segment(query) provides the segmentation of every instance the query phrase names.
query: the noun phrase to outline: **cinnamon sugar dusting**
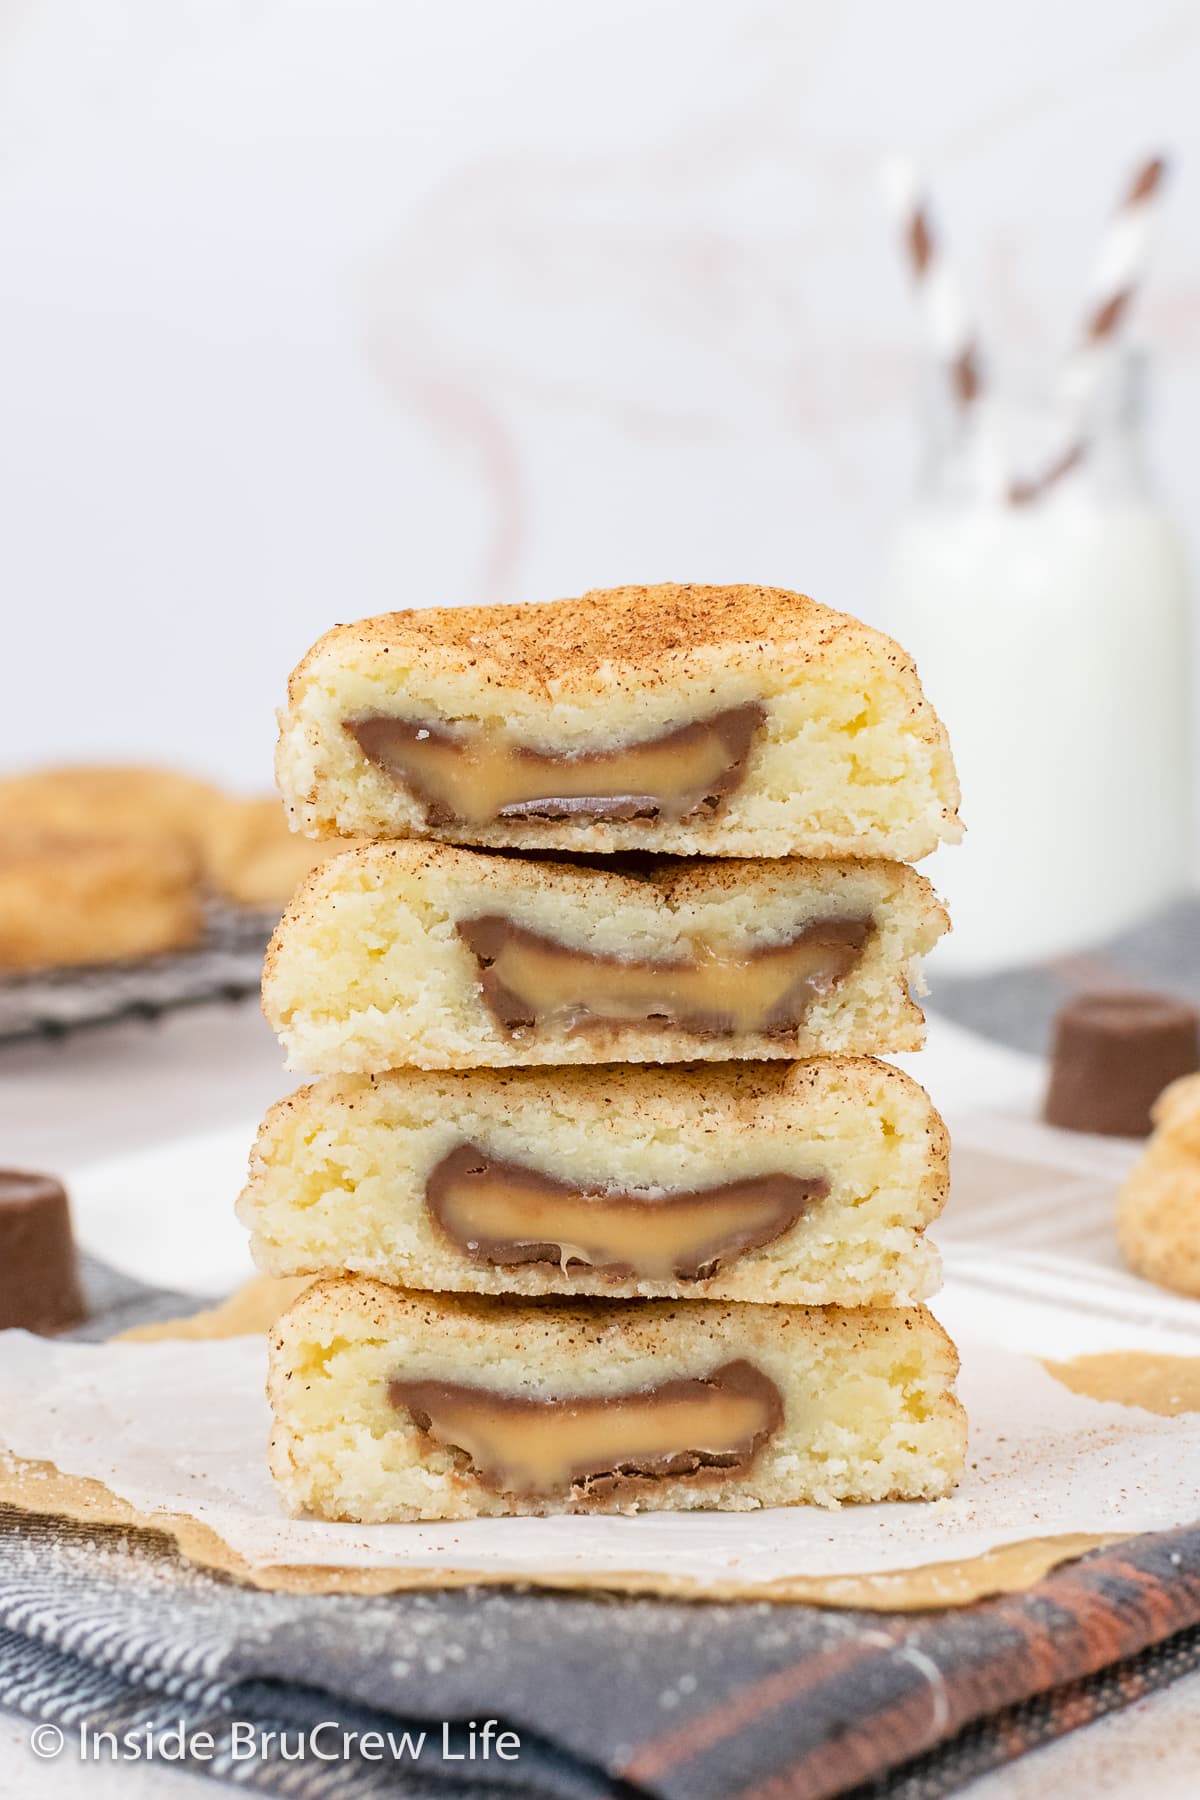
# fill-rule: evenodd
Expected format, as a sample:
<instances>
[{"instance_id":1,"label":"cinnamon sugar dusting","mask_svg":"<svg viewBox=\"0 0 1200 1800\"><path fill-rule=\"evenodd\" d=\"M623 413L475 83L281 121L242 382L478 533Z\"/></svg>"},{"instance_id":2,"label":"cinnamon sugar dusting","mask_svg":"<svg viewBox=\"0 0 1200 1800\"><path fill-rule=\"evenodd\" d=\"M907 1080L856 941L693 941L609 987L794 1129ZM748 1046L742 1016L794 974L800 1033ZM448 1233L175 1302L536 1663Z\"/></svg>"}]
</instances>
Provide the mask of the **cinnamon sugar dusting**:
<instances>
[{"instance_id":1,"label":"cinnamon sugar dusting","mask_svg":"<svg viewBox=\"0 0 1200 1800\"><path fill-rule=\"evenodd\" d=\"M662 687L678 677L677 659L707 649L781 639L816 658L837 637L848 631L905 661L909 660L880 634L806 596L780 589L745 584L719 587L666 583L591 591L581 597L517 605L407 610L333 628L314 648L293 676L291 695L296 699L314 662L337 642L349 640L380 655L401 654L428 645L448 659L476 669L480 681L527 688L544 687L581 675L594 676L609 665L636 668L640 687Z\"/></svg>"}]
</instances>

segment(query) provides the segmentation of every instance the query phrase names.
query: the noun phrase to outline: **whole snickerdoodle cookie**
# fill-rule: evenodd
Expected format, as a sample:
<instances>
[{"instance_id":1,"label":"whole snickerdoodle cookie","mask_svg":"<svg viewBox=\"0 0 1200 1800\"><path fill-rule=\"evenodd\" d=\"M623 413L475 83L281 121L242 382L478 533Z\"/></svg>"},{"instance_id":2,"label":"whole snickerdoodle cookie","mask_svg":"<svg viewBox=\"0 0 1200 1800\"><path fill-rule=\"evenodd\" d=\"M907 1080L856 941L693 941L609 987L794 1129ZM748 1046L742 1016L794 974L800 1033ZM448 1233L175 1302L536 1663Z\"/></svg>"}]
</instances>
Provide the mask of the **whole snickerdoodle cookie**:
<instances>
[{"instance_id":1,"label":"whole snickerdoodle cookie","mask_svg":"<svg viewBox=\"0 0 1200 1800\"><path fill-rule=\"evenodd\" d=\"M1119 1194L1116 1225L1118 1243L1129 1265L1139 1274L1167 1289L1200 1297L1200 1074L1186 1076L1166 1089L1154 1107L1155 1130L1148 1147Z\"/></svg>"},{"instance_id":2,"label":"whole snickerdoodle cookie","mask_svg":"<svg viewBox=\"0 0 1200 1800\"><path fill-rule=\"evenodd\" d=\"M175 840L0 829L0 968L12 970L137 958L191 945L200 937L203 925L193 852Z\"/></svg>"},{"instance_id":3,"label":"whole snickerdoodle cookie","mask_svg":"<svg viewBox=\"0 0 1200 1800\"><path fill-rule=\"evenodd\" d=\"M353 847L353 841L315 842L291 832L280 797L272 795L261 798L224 798L213 812L207 850L206 870L211 886L237 905L279 913L284 908L305 876L331 857Z\"/></svg>"},{"instance_id":4,"label":"whole snickerdoodle cookie","mask_svg":"<svg viewBox=\"0 0 1200 1800\"><path fill-rule=\"evenodd\" d=\"M220 790L205 781L170 770L132 765L62 765L25 772L0 781L0 834L13 829L68 835L77 833L118 838L137 838L158 842L169 838L190 847L196 860L203 865L216 816L226 801Z\"/></svg>"}]
</instances>

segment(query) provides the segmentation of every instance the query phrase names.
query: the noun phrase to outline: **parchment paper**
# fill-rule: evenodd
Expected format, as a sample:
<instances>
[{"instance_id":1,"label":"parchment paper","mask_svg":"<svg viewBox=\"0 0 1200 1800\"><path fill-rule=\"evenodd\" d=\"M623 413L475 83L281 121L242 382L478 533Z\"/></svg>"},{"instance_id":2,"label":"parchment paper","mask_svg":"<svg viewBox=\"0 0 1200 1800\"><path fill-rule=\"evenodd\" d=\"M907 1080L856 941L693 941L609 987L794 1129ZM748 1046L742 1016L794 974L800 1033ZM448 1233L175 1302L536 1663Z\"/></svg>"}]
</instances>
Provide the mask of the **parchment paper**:
<instances>
[{"instance_id":1,"label":"parchment paper","mask_svg":"<svg viewBox=\"0 0 1200 1800\"><path fill-rule=\"evenodd\" d=\"M968 1468L957 1494L934 1504L598 1519L494 1520L439 1526L354 1527L284 1519L265 1470L264 1331L301 1284L255 1278L221 1306L177 1324L130 1334L141 1341L78 1347L0 1333L0 1498L35 1511L165 1530L190 1558L255 1584L307 1591L370 1591L488 1581L721 1598L754 1597L900 1609L959 1603L1032 1584L1056 1563L1123 1536L1189 1524L1200 1518L1200 1303L1161 1292L1121 1268L1112 1233L1113 1199L1137 1146L1049 1130L1024 1101L954 1118L953 1199L939 1225L948 1283L932 1306L962 1350L961 1392L972 1424ZM228 1177L209 1167L194 1188L196 1143L157 1153L152 1171L108 1170L102 1200L117 1195L132 1217L154 1216L164 1192L186 1192L194 1236L225 1217L243 1148L220 1139Z\"/></svg>"},{"instance_id":2,"label":"parchment paper","mask_svg":"<svg viewBox=\"0 0 1200 1800\"><path fill-rule=\"evenodd\" d=\"M1200 1415L1196 1360L1145 1352L1129 1364L1134 1405L1077 1392L1035 1357L966 1342L960 1389L972 1423L967 1473L954 1497L936 1502L822 1509L806 1507L751 1513L497 1520L365 1527L285 1518L266 1472L265 1348L261 1336L89 1345L54 1343L11 1331L0 1336L1 1498L30 1509L161 1528L192 1558L257 1584L320 1591L366 1591L483 1581L725 1597L749 1596L896 1607L948 1604L1031 1583L1056 1562L1122 1536L1183 1525L1195 1518L1200 1480ZM1101 1354L1103 1392L1121 1393L1122 1354Z\"/></svg>"}]
</instances>

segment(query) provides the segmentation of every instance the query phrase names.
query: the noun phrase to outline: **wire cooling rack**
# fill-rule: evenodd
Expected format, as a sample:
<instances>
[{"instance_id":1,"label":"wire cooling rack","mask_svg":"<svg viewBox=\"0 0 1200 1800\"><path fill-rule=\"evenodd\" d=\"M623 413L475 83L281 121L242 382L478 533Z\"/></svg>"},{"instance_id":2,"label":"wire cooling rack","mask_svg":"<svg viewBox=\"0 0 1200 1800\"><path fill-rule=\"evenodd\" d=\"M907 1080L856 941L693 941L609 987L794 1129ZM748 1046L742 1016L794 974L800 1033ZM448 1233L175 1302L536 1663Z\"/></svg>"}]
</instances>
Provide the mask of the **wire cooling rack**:
<instances>
[{"instance_id":1,"label":"wire cooling rack","mask_svg":"<svg viewBox=\"0 0 1200 1800\"><path fill-rule=\"evenodd\" d=\"M79 1031L135 1018L151 1020L181 1008L245 998L259 989L263 958L276 918L212 903L207 907L205 937L191 949L136 961L38 971L0 979L0 1045L32 1040L61 1038Z\"/></svg>"}]
</instances>

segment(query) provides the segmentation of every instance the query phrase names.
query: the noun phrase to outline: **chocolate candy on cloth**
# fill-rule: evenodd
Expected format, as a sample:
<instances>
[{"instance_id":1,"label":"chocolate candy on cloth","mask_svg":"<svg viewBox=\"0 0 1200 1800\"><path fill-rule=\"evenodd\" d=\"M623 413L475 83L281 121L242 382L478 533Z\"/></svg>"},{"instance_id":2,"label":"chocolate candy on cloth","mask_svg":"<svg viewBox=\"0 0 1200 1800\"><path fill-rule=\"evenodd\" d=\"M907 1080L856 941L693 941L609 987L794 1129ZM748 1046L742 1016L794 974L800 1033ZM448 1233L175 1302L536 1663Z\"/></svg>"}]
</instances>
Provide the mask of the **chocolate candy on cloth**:
<instances>
[{"instance_id":1,"label":"chocolate candy on cloth","mask_svg":"<svg viewBox=\"0 0 1200 1800\"><path fill-rule=\"evenodd\" d=\"M66 1192L57 1179L41 1174L0 1169L0 1328L21 1327L47 1336L83 1323L87 1310L80 1287L77 1256Z\"/></svg>"},{"instance_id":2,"label":"chocolate candy on cloth","mask_svg":"<svg viewBox=\"0 0 1200 1800\"><path fill-rule=\"evenodd\" d=\"M1066 1129L1113 1136L1144 1137L1151 1131L1151 1106L1169 1082L1200 1067L1199 1015L1191 1006L1173 998L1133 989L1084 994L1067 1003L1058 1014L1044 1116L1048 1123Z\"/></svg>"}]
</instances>

